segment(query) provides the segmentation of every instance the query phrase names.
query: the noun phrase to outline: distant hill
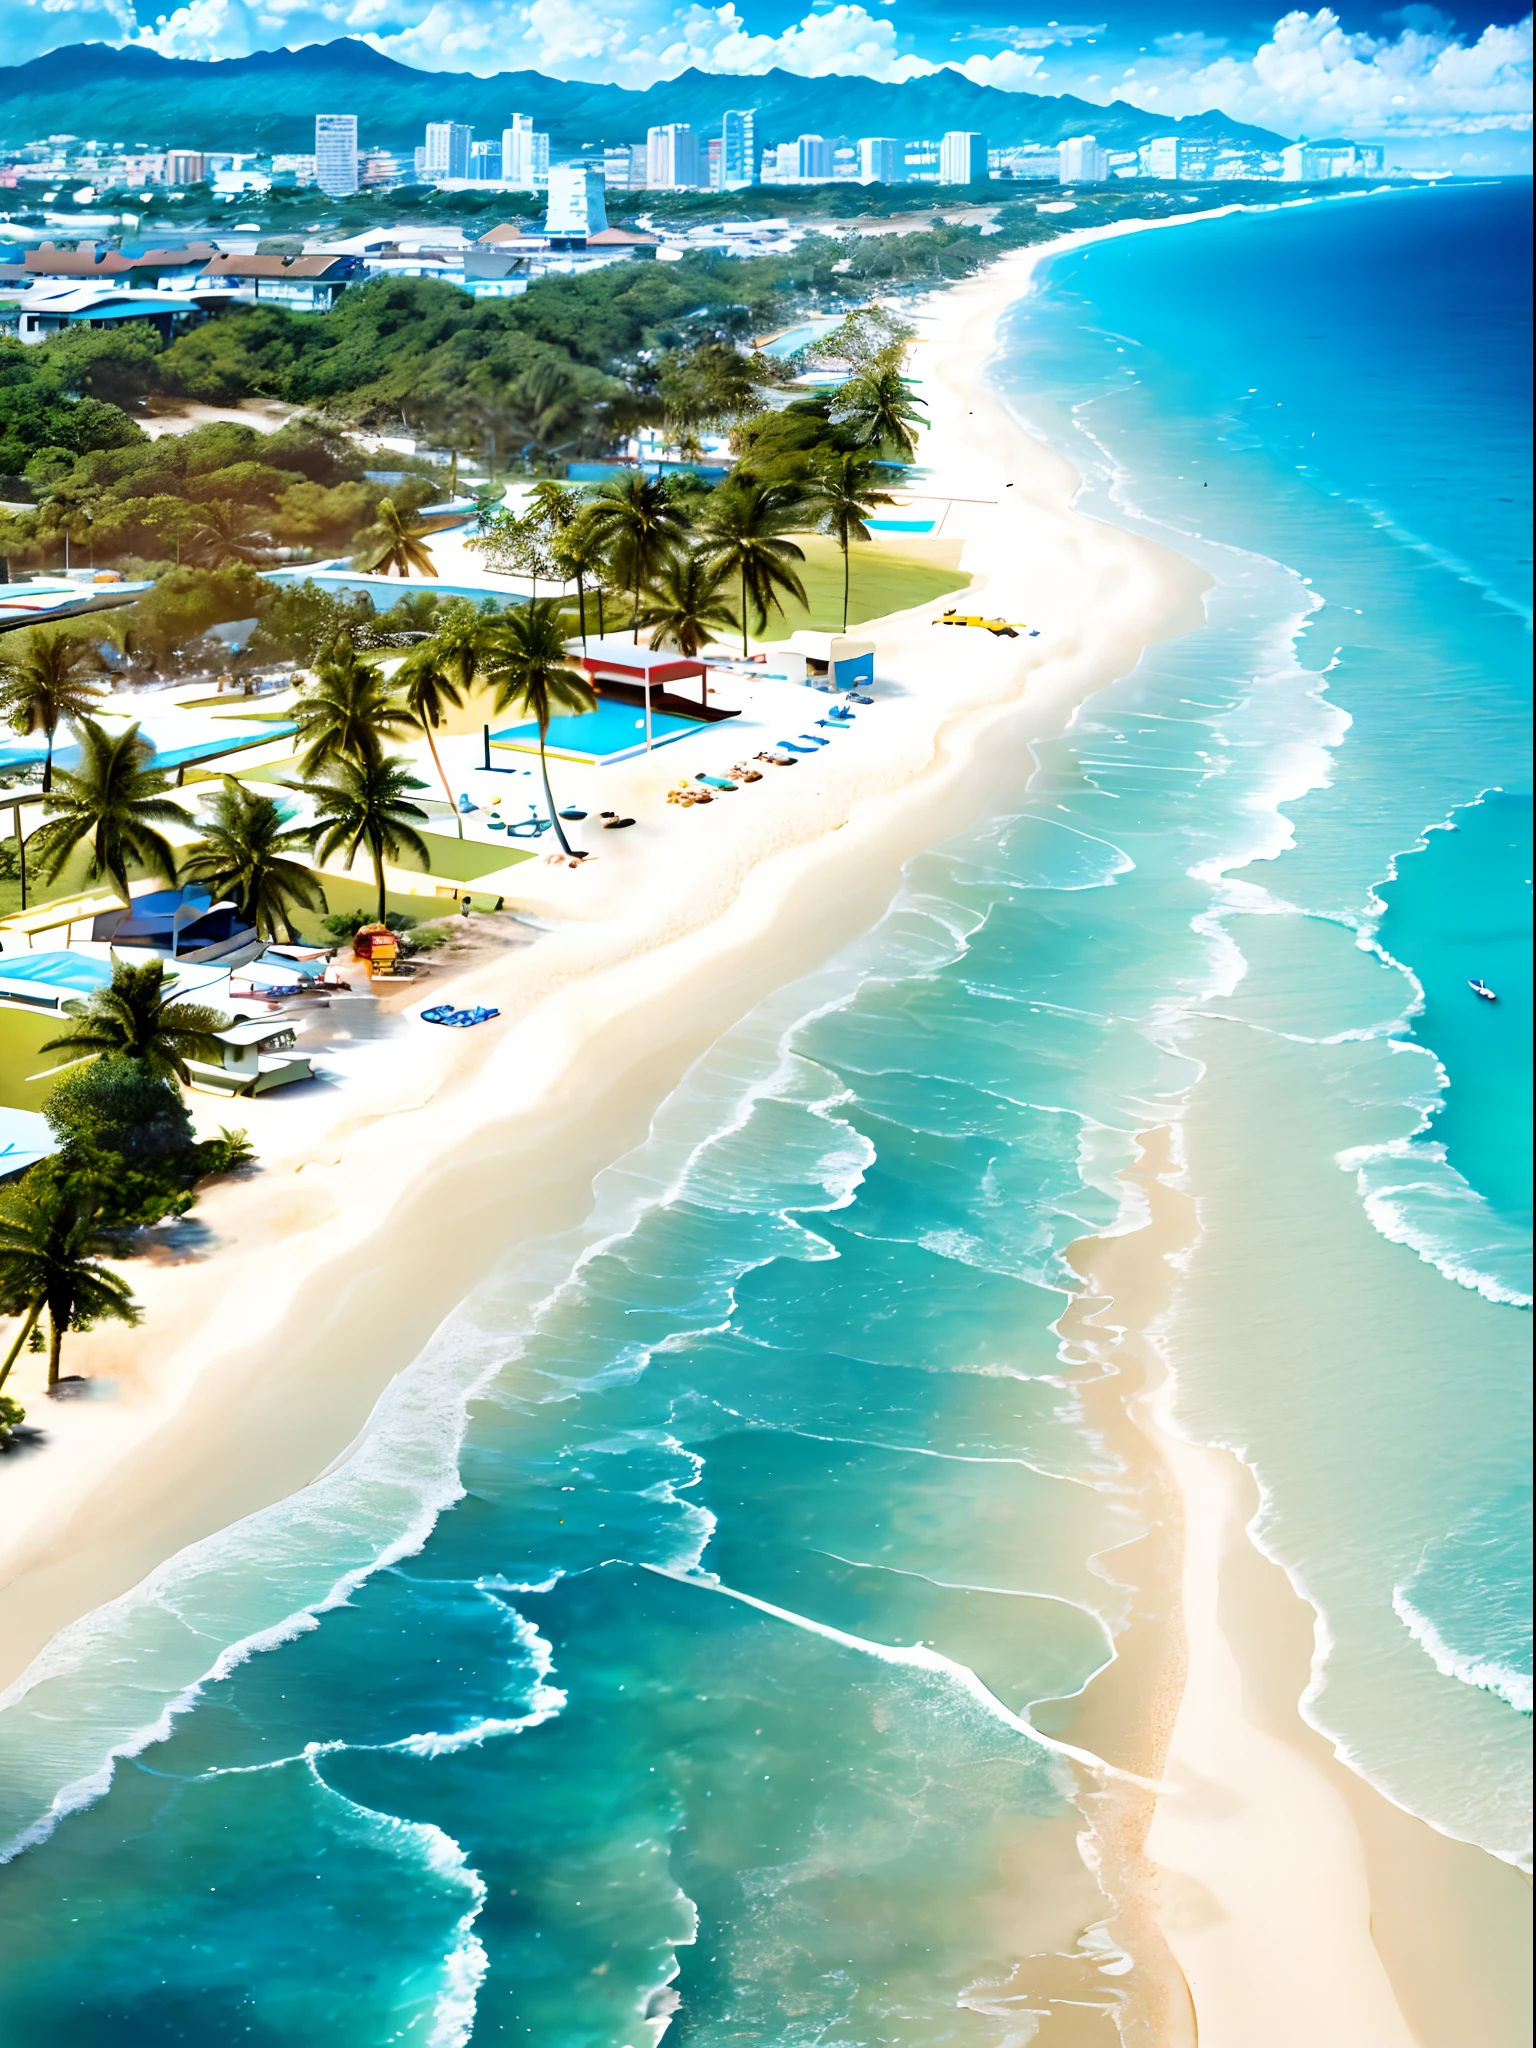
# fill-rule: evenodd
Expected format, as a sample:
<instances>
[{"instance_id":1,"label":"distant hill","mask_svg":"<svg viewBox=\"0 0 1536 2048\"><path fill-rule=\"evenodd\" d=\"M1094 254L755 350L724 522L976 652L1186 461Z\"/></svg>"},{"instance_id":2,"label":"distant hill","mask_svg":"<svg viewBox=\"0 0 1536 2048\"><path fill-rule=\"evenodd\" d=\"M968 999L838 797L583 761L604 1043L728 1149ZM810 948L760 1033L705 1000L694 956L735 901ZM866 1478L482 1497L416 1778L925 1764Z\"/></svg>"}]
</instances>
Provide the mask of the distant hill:
<instances>
[{"instance_id":1,"label":"distant hill","mask_svg":"<svg viewBox=\"0 0 1536 2048\"><path fill-rule=\"evenodd\" d=\"M167 59L143 48L84 44L57 50L23 65L0 68L0 142L11 147L62 132L110 145L294 151L312 149L315 112L358 112L363 142L400 149L420 141L427 120L458 118L484 134L498 133L513 110L532 114L560 153L588 144L643 141L647 127L679 120L708 128L727 107L754 107L760 143L790 139L802 132L922 138L958 128L981 130L993 146L1056 142L1069 135L1093 133L1106 145L1126 147L1168 133L1275 147L1286 138L1209 113L1170 122L1118 101L1106 107L1074 98L1002 92L947 71L896 85L849 77L807 78L778 69L750 79L691 70L643 91L557 79L528 70L485 78L412 69L351 38L214 62Z\"/></svg>"}]
</instances>

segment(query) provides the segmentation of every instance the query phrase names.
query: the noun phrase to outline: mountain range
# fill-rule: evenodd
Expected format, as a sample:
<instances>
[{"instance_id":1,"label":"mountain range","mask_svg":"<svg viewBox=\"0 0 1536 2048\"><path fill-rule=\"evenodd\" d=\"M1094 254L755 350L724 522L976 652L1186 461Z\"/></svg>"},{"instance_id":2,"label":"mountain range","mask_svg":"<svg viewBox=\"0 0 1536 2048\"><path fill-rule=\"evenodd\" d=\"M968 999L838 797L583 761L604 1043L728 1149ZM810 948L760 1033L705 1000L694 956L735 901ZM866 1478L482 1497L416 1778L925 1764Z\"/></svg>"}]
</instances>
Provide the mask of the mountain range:
<instances>
[{"instance_id":1,"label":"mountain range","mask_svg":"<svg viewBox=\"0 0 1536 2048\"><path fill-rule=\"evenodd\" d=\"M167 59L145 48L88 43L58 49L23 65L0 68L0 142L11 147L62 133L124 147L302 151L312 150L315 113L357 111L362 142L396 150L418 143L427 120L459 119L483 134L498 134L513 110L532 115L558 151L643 140L648 127L678 121L709 129L727 107L756 109L759 143L791 139L801 133L934 137L953 129L980 130L993 147L1056 142L1069 135L1094 134L1105 146L1132 147L1154 136L1171 134L1275 148L1285 139L1212 112L1169 121L1118 101L1104 106L1072 97L1000 91L946 70L896 85L845 76L810 78L776 69L750 78L691 70L643 90L563 80L525 69L482 78L464 72L434 73L401 64L354 38L218 61Z\"/></svg>"}]
</instances>

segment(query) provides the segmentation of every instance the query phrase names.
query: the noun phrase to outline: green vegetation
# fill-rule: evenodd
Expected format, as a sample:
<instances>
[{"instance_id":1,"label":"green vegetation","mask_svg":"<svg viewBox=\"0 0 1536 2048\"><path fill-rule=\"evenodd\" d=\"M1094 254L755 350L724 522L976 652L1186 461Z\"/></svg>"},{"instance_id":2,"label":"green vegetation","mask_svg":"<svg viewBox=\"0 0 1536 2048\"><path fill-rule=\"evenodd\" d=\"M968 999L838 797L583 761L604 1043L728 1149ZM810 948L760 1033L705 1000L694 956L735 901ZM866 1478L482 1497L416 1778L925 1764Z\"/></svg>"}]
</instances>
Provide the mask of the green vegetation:
<instances>
[{"instance_id":1,"label":"green vegetation","mask_svg":"<svg viewBox=\"0 0 1536 2048\"><path fill-rule=\"evenodd\" d=\"M309 838L302 827L290 827L277 801L227 775L202 827L201 839L181 868L183 879L205 884L215 900L227 897L234 902L241 917L265 939L282 937L292 944L299 936L292 917L299 908L324 913L325 895L312 870L289 856Z\"/></svg>"},{"instance_id":2,"label":"green vegetation","mask_svg":"<svg viewBox=\"0 0 1536 2048\"><path fill-rule=\"evenodd\" d=\"M216 1035L234 1020L209 1006L175 1000L174 980L167 982L165 964L156 958L139 965L115 961L111 985L89 1000L83 1015L44 1045L44 1051L65 1051L77 1057L119 1058L158 1082L189 1081L188 1058L210 1061L218 1056Z\"/></svg>"},{"instance_id":3,"label":"green vegetation","mask_svg":"<svg viewBox=\"0 0 1536 2048\"><path fill-rule=\"evenodd\" d=\"M344 849L349 867L366 847L375 876L378 921L384 921L387 909L384 860L398 861L404 853L416 856L424 871L429 867L427 850L414 826L427 815L409 796L425 787L399 759L384 759L375 747L356 753L345 753L332 760L325 778L294 785L313 800L316 821L309 834L318 859L327 860Z\"/></svg>"},{"instance_id":4,"label":"green vegetation","mask_svg":"<svg viewBox=\"0 0 1536 2048\"><path fill-rule=\"evenodd\" d=\"M77 848L89 847L86 875L90 883L109 881L125 906L129 901L129 868L158 875L174 886L177 874L174 852L157 827L167 824L191 824L190 813L166 795L170 779L146 765L152 754L136 723L115 738L88 716L75 722L82 753L77 769L60 770L47 821L30 836L29 850L45 883L56 880Z\"/></svg>"}]
</instances>

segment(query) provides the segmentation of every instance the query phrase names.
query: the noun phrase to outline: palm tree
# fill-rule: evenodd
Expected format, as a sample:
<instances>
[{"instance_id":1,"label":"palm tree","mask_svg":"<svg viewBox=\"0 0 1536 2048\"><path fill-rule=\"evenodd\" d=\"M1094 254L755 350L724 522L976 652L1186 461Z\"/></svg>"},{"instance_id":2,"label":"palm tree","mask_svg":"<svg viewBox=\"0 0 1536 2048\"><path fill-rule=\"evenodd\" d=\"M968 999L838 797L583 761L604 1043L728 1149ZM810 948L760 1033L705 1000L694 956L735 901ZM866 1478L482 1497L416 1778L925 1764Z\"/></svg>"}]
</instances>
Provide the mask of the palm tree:
<instances>
[{"instance_id":1,"label":"palm tree","mask_svg":"<svg viewBox=\"0 0 1536 2048\"><path fill-rule=\"evenodd\" d=\"M67 1180L33 1182L31 1176L0 1194L0 1298L25 1320L0 1371L0 1388L45 1307L50 1321L47 1382L50 1391L59 1384L63 1335L109 1318L133 1325L141 1316L127 1283L98 1260L107 1247L99 1229L99 1211L83 1187Z\"/></svg>"},{"instance_id":2,"label":"palm tree","mask_svg":"<svg viewBox=\"0 0 1536 2048\"><path fill-rule=\"evenodd\" d=\"M879 451L886 448L908 463L916 452L915 430L928 424L922 406L912 397L908 384L894 365L877 363L847 382L832 401L831 418L839 426L851 432L859 445Z\"/></svg>"},{"instance_id":3,"label":"palm tree","mask_svg":"<svg viewBox=\"0 0 1536 2048\"><path fill-rule=\"evenodd\" d=\"M229 1027L233 1019L210 1006L174 1000L174 983L167 984L165 963L156 957L140 965L114 960L112 984L91 996L82 1015L57 1037L44 1042L41 1051L66 1050L80 1058L116 1056L136 1060L157 1078L189 1082L188 1057L215 1062L220 1054L216 1034Z\"/></svg>"},{"instance_id":4,"label":"palm tree","mask_svg":"<svg viewBox=\"0 0 1536 2048\"><path fill-rule=\"evenodd\" d=\"M565 581L574 580L577 586L580 635L585 653L587 633L585 607L586 579L597 572L598 584L600 634L602 629L601 574L605 564L605 550L602 534L586 513L559 531L552 539L552 550L558 572Z\"/></svg>"},{"instance_id":5,"label":"palm tree","mask_svg":"<svg viewBox=\"0 0 1536 2048\"><path fill-rule=\"evenodd\" d=\"M464 697L454 666L441 658L434 643L428 642L411 653L393 678L411 725L425 737L445 794L454 812L459 838L463 838L463 820L436 745L435 732L444 722L446 713L463 707Z\"/></svg>"},{"instance_id":6,"label":"palm tree","mask_svg":"<svg viewBox=\"0 0 1536 2048\"><path fill-rule=\"evenodd\" d=\"M312 870L287 856L291 850L309 841L306 828L289 826L277 801L226 775L220 792L214 797L201 839L183 864L184 879L205 883L215 895L233 898L241 914L264 939L281 935L291 944L299 937L291 913L295 906L323 915L327 905L323 891Z\"/></svg>"},{"instance_id":7,"label":"palm tree","mask_svg":"<svg viewBox=\"0 0 1536 2048\"><path fill-rule=\"evenodd\" d=\"M655 628L652 644L657 647L674 646L688 659L695 658L703 644L718 631L734 631L740 622L722 594L730 579L730 569L698 553L670 558L645 594L646 601L638 616L639 625Z\"/></svg>"},{"instance_id":8,"label":"palm tree","mask_svg":"<svg viewBox=\"0 0 1536 2048\"><path fill-rule=\"evenodd\" d=\"M129 903L128 867L131 862L175 885L177 877L174 851L156 827L168 824L192 825L191 814L167 795L169 777L146 766L154 752L135 724L114 738L92 719L81 716L77 723L82 756L76 769L57 771L61 788L53 793L48 821L34 833L31 842L46 883L56 880L76 846L89 840L92 854L86 875L93 882L109 879L124 904Z\"/></svg>"},{"instance_id":9,"label":"palm tree","mask_svg":"<svg viewBox=\"0 0 1536 2048\"><path fill-rule=\"evenodd\" d=\"M249 506L236 501L214 500L195 508L197 517L190 527L189 538L202 560L215 567L234 562L253 565L269 558L274 536L260 524L260 514Z\"/></svg>"},{"instance_id":10,"label":"palm tree","mask_svg":"<svg viewBox=\"0 0 1536 2048\"><path fill-rule=\"evenodd\" d=\"M383 863L386 858L398 861L403 852L414 855L425 869L430 865L427 849L412 821L426 821L426 814L407 794L424 788L403 758L344 757L334 762L326 780L290 785L312 798L317 816L309 834L318 859L326 860L345 847L349 868L366 845L373 865L377 894L377 920L384 923L388 905Z\"/></svg>"},{"instance_id":11,"label":"palm tree","mask_svg":"<svg viewBox=\"0 0 1536 2048\"><path fill-rule=\"evenodd\" d=\"M617 581L632 592L634 613L638 615L641 588L659 573L664 559L685 537L686 521L663 480L649 478L636 469L599 485L586 513L598 535ZM638 641L638 620L636 615L633 638Z\"/></svg>"},{"instance_id":12,"label":"palm tree","mask_svg":"<svg viewBox=\"0 0 1536 2048\"><path fill-rule=\"evenodd\" d=\"M293 714L303 752L300 765L305 774L313 774L335 758L376 759L380 756L382 735L405 728L410 720L402 707L392 701L388 684L375 666L361 660L351 635L345 631L335 635L316 660L313 685L296 701Z\"/></svg>"},{"instance_id":13,"label":"palm tree","mask_svg":"<svg viewBox=\"0 0 1536 2048\"><path fill-rule=\"evenodd\" d=\"M792 564L805 560L803 550L786 536L805 516L805 500L793 486L738 478L714 493L706 516L704 552L708 562L739 582L743 656L747 651L748 601L756 615L756 630L763 631L770 609L782 610L781 593L806 604L805 588Z\"/></svg>"},{"instance_id":14,"label":"palm tree","mask_svg":"<svg viewBox=\"0 0 1536 2048\"><path fill-rule=\"evenodd\" d=\"M844 559L843 632L847 632L850 595L850 545L852 541L869 542L872 537L864 519L879 506L893 504L893 498L877 488L879 466L872 460L845 450L828 454L818 468L816 500L819 527L837 538Z\"/></svg>"},{"instance_id":15,"label":"palm tree","mask_svg":"<svg viewBox=\"0 0 1536 2048\"><path fill-rule=\"evenodd\" d=\"M366 551L362 566L369 572L398 573L404 579L414 570L424 577L435 577L437 573L432 557L422 542L435 528L415 526L407 527L391 498L382 498L376 508L375 525L379 538L374 548Z\"/></svg>"},{"instance_id":16,"label":"palm tree","mask_svg":"<svg viewBox=\"0 0 1536 2048\"><path fill-rule=\"evenodd\" d=\"M571 851L553 799L547 767L546 742L549 723L555 714L578 715L595 709L596 696L585 673L571 665L566 657L557 601L537 601L504 615L487 670L495 684L497 712L514 705L536 722L548 813L561 848L568 855Z\"/></svg>"},{"instance_id":17,"label":"palm tree","mask_svg":"<svg viewBox=\"0 0 1536 2048\"><path fill-rule=\"evenodd\" d=\"M432 641L433 659L450 674L460 692L467 697L479 674L486 652L495 635L495 620L489 613L475 608L466 598L453 601L440 615Z\"/></svg>"},{"instance_id":18,"label":"palm tree","mask_svg":"<svg viewBox=\"0 0 1536 2048\"><path fill-rule=\"evenodd\" d=\"M106 699L100 686L85 679L81 670L100 661L89 643L56 630L34 629L26 636L25 649L17 660L0 663L0 717L18 734L44 733L47 741L42 787L45 794L51 791L55 737L60 722L73 723L99 709Z\"/></svg>"},{"instance_id":19,"label":"palm tree","mask_svg":"<svg viewBox=\"0 0 1536 2048\"><path fill-rule=\"evenodd\" d=\"M571 487L551 479L543 479L532 486L525 504L524 519L546 536L552 537L572 525L581 514L582 506L579 494Z\"/></svg>"}]
</instances>

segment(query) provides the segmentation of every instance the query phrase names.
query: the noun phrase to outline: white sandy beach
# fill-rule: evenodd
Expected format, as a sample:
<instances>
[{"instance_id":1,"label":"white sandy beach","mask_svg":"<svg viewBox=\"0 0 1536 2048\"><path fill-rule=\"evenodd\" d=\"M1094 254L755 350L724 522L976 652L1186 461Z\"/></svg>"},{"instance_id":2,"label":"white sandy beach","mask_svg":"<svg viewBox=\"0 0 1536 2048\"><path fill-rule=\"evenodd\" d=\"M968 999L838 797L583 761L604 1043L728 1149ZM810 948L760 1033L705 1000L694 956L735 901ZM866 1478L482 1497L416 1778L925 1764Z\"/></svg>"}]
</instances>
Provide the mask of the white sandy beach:
<instances>
[{"instance_id":1,"label":"white sandy beach","mask_svg":"<svg viewBox=\"0 0 1536 2048\"><path fill-rule=\"evenodd\" d=\"M457 1301L513 1245L581 1221L595 1173L633 1145L690 1062L765 993L819 963L880 915L909 857L1023 787L1032 739L1061 729L1089 693L1132 668L1143 645L1199 626L1201 573L1180 557L1074 512L1071 467L1023 433L981 381L1000 316L1059 242L1017 255L931 301L911 361L933 421L920 455L974 583L965 603L1038 625L1039 638L1009 641L933 627L937 605L874 623L878 703L823 752L705 809L668 808L663 794L682 772L725 765L807 726L826 702L804 691L800 725L784 725L787 686L752 685L739 718L651 759L559 775L560 796L635 815L635 831L586 839L602 859L581 871L526 863L507 900L547 926L530 945L485 952L432 978L428 993L497 1004L498 1022L462 1035L407 1022L348 1056L341 1085L198 1112L201 1125L248 1122L263 1163L257 1176L206 1194L185 1260L131 1267L145 1325L71 1340L67 1369L92 1376L92 1396L48 1405L28 1358L12 1382L49 1439L0 1465L0 1686L14 1683L57 1629L129 1588L173 1552L306 1483L347 1453L379 1394ZM1112 1809L1091 1795L1105 1884L1148 1985L1143 2039L1218 2048L1514 2048L1524 1883L1519 1874L1405 1816L1341 1765L1296 1708L1308 1674L1313 1614L1248 1539L1253 1482L1232 1457L1183 1443L1161 1421L1155 1328L1195 1216L1169 1148L1148 1141L1153 1223L1132 1237L1087 1241L1080 1261L1105 1357L1135 1367L1111 1393L1167 1514L1140 1590L1145 1644L1091 1691L1073 1739L1166 1785L1163 1796Z\"/></svg>"}]
</instances>

